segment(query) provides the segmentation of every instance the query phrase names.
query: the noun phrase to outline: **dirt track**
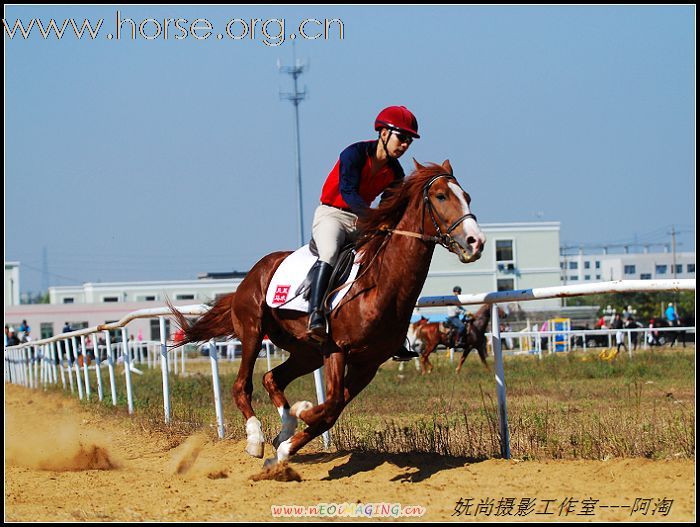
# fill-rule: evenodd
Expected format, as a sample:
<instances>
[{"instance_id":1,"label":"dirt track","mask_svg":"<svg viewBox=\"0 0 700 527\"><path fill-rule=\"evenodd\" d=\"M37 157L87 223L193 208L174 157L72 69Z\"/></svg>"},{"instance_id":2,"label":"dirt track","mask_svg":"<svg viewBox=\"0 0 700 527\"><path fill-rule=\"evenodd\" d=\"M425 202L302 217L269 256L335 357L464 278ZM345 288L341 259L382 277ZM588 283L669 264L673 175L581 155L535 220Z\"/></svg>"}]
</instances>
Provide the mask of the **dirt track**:
<instances>
[{"instance_id":1,"label":"dirt track","mask_svg":"<svg viewBox=\"0 0 700 527\"><path fill-rule=\"evenodd\" d=\"M301 475L302 482L252 481L248 478L260 472L261 462L243 453L244 443L214 442L195 435L174 449L166 437L144 433L126 418L100 419L71 398L5 385L5 521L130 521L153 520L178 521L272 521L271 505L310 505L321 503L382 503L423 506L427 512L417 520L453 521L577 521L628 520L651 521L693 521L695 517L695 481L693 461L612 460L603 462L578 461L522 462L494 460L476 463L430 455L387 455L306 453L297 457L291 466ZM499 500L513 498L512 516L497 515ZM515 516L527 497L535 499L530 514ZM636 498L648 499L636 505L648 505L647 514L633 510ZM664 517L662 499L673 500L668 515ZM561 503L572 500L568 516ZM272 455L272 447L266 444L266 456ZM463 505L455 509L461 497Z\"/></svg>"}]
</instances>

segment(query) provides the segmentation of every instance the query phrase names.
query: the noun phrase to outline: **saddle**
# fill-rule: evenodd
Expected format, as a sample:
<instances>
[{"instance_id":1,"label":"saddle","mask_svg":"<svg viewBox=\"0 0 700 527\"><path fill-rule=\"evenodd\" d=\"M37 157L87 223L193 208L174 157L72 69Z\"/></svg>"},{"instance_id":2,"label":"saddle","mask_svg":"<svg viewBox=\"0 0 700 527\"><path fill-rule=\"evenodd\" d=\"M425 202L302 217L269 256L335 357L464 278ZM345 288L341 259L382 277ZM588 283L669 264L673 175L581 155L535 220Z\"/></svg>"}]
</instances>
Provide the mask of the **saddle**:
<instances>
[{"instance_id":1,"label":"saddle","mask_svg":"<svg viewBox=\"0 0 700 527\"><path fill-rule=\"evenodd\" d=\"M313 241L309 245L305 245L284 259L272 277L266 295L266 302L269 307L297 311L308 312L310 288L310 270L319 257ZM326 299L325 305L330 304L330 309L334 308L349 290L349 282L355 279L359 271L359 264L354 261L356 254L352 245L347 245L341 250L329 282L328 292L332 292L347 283L347 286L332 294L330 299Z\"/></svg>"}]
</instances>

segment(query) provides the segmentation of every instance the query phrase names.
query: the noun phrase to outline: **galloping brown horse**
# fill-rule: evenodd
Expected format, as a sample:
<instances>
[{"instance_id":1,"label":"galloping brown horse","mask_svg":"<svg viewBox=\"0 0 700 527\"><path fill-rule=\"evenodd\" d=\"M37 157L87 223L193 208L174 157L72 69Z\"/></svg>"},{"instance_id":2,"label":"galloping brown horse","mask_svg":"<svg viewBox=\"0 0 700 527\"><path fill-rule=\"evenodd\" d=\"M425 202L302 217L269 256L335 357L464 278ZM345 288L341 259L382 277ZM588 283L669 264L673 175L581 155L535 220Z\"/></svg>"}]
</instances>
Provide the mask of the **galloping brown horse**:
<instances>
[{"instance_id":1,"label":"galloping brown horse","mask_svg":"<svg viewBox=\"0 0 700 527\"><path fill-rule=\"evenodd\" d=\"M185 334L184 343L205 341L215 337L236 336L242 341L242 359L233 390L233 398L245 418L248 441L246 452L257 457L263 457L264 443L260 421L256 418L251 403L253 389L252 374L263 336L267 334L274 344L290 352L289 359L263 375L263 385L282 418L282 430L272 443L277 449L276 458L267 459L266 466L285 460L311 440L331 428L344 408L374 377L378 369L403 343L410 321L411 314L426 278L435 246L439 243L458 256L462 263L476 261L481 255L485 239L469 206L471 199L454 177L448 160L441 165L417 166L414 173L397 184L377 208L371 210L358 224L362 235L356 246L362 267L345 298L329 315L329 339L320 347L305 339L308 314L271 308L265 302L266 291L274 273L289 252L276 252L263 257L250 271L235 292L220 298L206 314L190 325L183 315L173 312ZM324 365L326 381L326 402L315 406L305 400L290 407L283 390L295 379L315 370ZM308 426L296 432L298 418Z\"/></svg>"},{"instance_id":2,"label":"galloping brown horse","mask_svg":"<svg viewBox=\"0 0 700 527\"><path fill-rule=\"evenodd\" d=\"M462 354L455 373L460 373L462 366L472 349L476 349L484 366L489 369L486 362L487 350L486 334L488 330L488 325L491 319L491 306L486 304L477 311L472 321L467 324L465 331L465 337L464 341L453 346L457 349L463 349ZM414 324L415 337L425 344L420 358L421 374L432 373L433 366L429 360L429 356L439 344L449 347L453 347L451 332L445 330L441 327L442 323L429 323L424 318ZM505 318L505 312L499 307L499 318Z\"/></svg>"}]
</instances>

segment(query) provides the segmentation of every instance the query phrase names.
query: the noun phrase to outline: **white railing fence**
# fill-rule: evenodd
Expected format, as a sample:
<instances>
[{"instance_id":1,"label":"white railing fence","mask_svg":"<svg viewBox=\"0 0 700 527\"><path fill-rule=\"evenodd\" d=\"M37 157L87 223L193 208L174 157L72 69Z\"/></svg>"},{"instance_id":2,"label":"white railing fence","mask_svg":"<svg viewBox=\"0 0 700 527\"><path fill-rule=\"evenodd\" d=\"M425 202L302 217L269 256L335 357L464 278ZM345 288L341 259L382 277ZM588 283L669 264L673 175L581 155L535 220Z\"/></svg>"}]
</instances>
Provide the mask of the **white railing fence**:
<instances>
[{"instance_id":1,"label":"white railing fence","mask_svg":"<svg viewBox=\"0 0 700 527\"><path fill-rule=\"evenodd\" d=\"M166 317L171 314L168 308L138 310L128 314L117 322L79 330L15 346L5 347L5 381L35 388L59 383L59 376L63 388L77 394L80 399L89 399L92 395L88 374L89 369L94 368L97 380L98 399L103 400L104 388L101 372L105 361L109 375L112 404L117 405L115 374L116 356L123 360L129 414L133 413L133 392L132 373L142 373L133 363L156 367L158 352L162 374L164 414L166 423L170 423L170 401L169 374L171 367L177 372L177 354L174 361L169 362L169 353L180 353L180 372L185 372L185 353L182 347L169 351L166 340ZM501 334L497 304L540 299L635 291L670 291L695 290L695 280L670 280L640 281L636 280L486 293L470 295L419 298L418 307L477 304L492 304L492 314L490 339L495 361L495 376L497 388L502 458L510 458L509 435L507 421L505 379L501 343L501 338L531 338L540 343L542 338L563 333L561 331L541 332L513 332ZM240 343L236 341L218 342L211 340L208 344L209 361L211 366L218 436L223 439L225 433L219 379L219 355L232 360ZM130 321L140 318L158 318L160 326L160 342L133 343L127 339L126 326ZM209 309L206 305L176 307L183 315L202 315ZM88 364L85 338L88 334L97 348L94 367ZM325 398L321 369L314 372L318 403L322 403ZM268 370L271 369L271 354L277 352L271 342L264 341ZM122 343L112 344L110 330L122 330ZM570 335L601 334L600 330L587 331L573 330ZM654 328L659 331L694 331L694 328ZM626 330L628 337L635 331L642 333L650 332L649 327L636 330ZM105 345L99 345L98 335L104 333ZM329 446L329 434L324 433L324 445ZM79 360L79 349L83 350L83 361ZM543 351L539 346L538 355Z\"/></svg>"},{"instance_id":2,"label":"white railing fence","mask_svg":"<svg viewBox=\"0 0 700 527\"><path fill-rule=\"evenodd\" d=\"M492 308L491 321L491 345L494 355L499 417L499 424L501 444L501 454L503 458L510 459L510 449L509 432L507 420L506 387L503 362L498 304L542 299L629 292L695 291L695 279L677 279L675 280L641 280L615 281L566 286L537 288L522 290L506 291L454 296L426 297L419 299L416 307L428 307L454 305L491 304Z\"/></svg>"},{"instance_id":3,"label":"white railing fence","mask_svg":"<svg viewBox=\"0 0 700 527\"><path fill-rule=\"evenodd\" d=\"M123 362L129 414L134 413L132 374L143 374L137 365L152 368L160 367L162 371L164 418L166 423L170 423L170 400L169 373L184 374L188 357L183 346L169 349L166 340L166 317L171 314L168 308L138 310L128 314L117 322L65 333L51 337L5 348L4 359L5 381L37 389L40 384L45 388L50 384L58 384L59 378L63 388L68 389L82 400L89 400L92 395L89 371L94 371L97 385L97 399L103 401L105 388L101 374L106 363L108 372L112 404L117 406L117 388L115 366ZM223 438L224 433L218 370L219 349L225 350L223 355L231 360L235 358L240 341L216 342L212 340L206 345L212 370L219 437ZM130 321L142 318L159 318L160 342L128 340L126 326ZM209 308L202 304L175 308L185 315L203 315ZM263 344L268 369L271 369L271 357L278 354L278 350L268 339ZM111 343L113 330L121 330L122 342ZM93 356L94 365L90 364L90 350ZM103 334L104 344L100 343L99 334ZM90 337L92 345L87 345L86 337ZM170 360L170 354L174 355L174 360Z\"/></svg>"}]
</instances>

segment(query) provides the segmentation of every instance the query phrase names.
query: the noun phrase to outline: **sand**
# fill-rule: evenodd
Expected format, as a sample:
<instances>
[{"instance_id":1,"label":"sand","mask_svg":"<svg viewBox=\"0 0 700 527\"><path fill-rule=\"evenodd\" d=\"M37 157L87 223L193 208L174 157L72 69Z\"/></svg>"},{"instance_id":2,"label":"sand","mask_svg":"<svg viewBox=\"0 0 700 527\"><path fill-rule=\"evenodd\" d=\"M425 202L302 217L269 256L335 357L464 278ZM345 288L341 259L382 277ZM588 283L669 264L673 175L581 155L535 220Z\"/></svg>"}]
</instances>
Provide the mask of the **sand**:
<instances>
[{"instance_id":1,"label":"sand","mask_svg":"<svg viewBox=\"0 0 700 527\"><path fill-rule=\"evenodd\" d=\"M101 417L77 401L58 394L5 385L5 521L275 521L296 520L300 517L273 517L274 505L309 507L326 504L301 521L323 521L342 506L344 520L367 520L367 514L386 522L399 513L416 515L397 518L414 521L695 521L695 472L693 460L616 459L605 461L545 461L491 460L478 462L427 454L401 455L304 451L269 479L252 480L262 472L262 461L244 454L245 441L215 441L200 433L180 442L161 433L142 431L128 416ZM303 513L305 509L275 509L276 514ZM275 451L267 444L266 457Z\"/></svg>"}]
</instances>

